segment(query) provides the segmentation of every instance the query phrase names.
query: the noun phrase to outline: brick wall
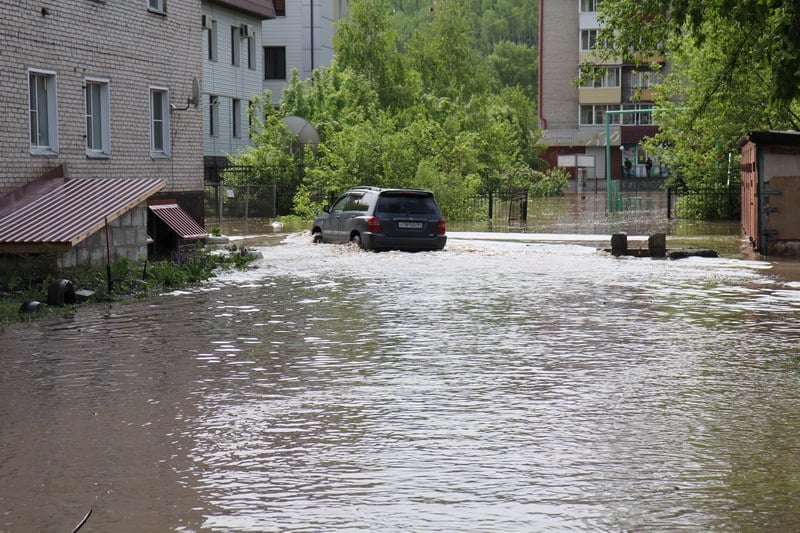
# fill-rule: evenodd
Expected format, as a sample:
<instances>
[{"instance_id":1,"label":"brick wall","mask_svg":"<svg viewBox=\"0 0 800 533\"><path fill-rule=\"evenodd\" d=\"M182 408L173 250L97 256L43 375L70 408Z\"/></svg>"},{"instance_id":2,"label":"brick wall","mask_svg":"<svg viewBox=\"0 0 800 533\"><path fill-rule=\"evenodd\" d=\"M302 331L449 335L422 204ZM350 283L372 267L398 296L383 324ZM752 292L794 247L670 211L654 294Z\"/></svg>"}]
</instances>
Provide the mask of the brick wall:
<instances>
[{"instance_id":1,"label":"brick wall","mask_svg":"<svg viewBox=\"0 0 800 533\"><path fill-rule=\"evenodd\" d=\"M152 85L170 90L170 102L183 108L191 92L193 78L202 81L200 0L169 1L166 15L148 12L146 0L84 0L67 2L50 0L20 0L5 6L0 22L0 107L5 125L0 131L0 195L27 183L51 168L63 163L67 177L157 177L167 180L167 190L202 195L203 177L201 108L170 112L171 132L171 158L155 159L150 156L150 113L149 90ZM29 68L55 72L57 81L57 99L59 150L55 155L31 155L29 140L28 72ZM88 159L85 148L85 113L84 84L87 77L110 79L110 158Z\"/></svg>"}]
</instances>

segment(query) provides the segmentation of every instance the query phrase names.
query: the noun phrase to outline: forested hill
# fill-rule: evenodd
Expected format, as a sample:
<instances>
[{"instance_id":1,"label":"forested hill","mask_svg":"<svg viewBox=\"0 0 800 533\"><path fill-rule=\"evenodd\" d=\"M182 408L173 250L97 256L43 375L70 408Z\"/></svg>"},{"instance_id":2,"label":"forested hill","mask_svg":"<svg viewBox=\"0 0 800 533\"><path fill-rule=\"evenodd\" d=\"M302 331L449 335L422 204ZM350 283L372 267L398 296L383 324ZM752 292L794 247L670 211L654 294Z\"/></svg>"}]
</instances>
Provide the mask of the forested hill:
<instances>
[{"instance_id":1,"label":"forested hill","mask_svg":"<svg viewBox=\"0 0 800 533\"><path fill-rule=\"evenodd\" d=\"M533 100L536 96L537 70L537 56L535 52L538 28L538 3L534 0L461 0L457 2L447 2L443 0L389 0L392 7L392 22L397 32L401 46L411 42L415 34L422 32L433 22L433 11L458 4L458 13L468 30L472 46L488 63L503 86L519 86Z\"/></svg>"}]
</instances>

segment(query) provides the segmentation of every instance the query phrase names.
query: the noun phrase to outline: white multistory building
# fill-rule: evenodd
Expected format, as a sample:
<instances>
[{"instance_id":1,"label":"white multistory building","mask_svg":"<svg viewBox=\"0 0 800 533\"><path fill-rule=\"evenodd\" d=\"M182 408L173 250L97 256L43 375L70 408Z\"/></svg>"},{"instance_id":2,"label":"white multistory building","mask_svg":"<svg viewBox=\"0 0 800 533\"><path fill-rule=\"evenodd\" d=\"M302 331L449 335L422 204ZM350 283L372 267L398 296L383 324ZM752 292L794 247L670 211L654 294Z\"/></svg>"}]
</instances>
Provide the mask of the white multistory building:
<instances>
[{"instance_id":1,"label":"white multistory building","mask_svg":"<svg viewBox=\"0 0 800 533\"><path fill-rule=\"evenodd\" d=\"M333 56L333 38L337 22L347 16L349 0L302 0L288 4L283 0L274 0L276 15L275 19L263 20L264 76L263 89L271 92L272 105L277 105L294 69L298 71L299 76L304 79L309 77L314 70L326 67L331 63Z\"/></svg>"}]
</instances>

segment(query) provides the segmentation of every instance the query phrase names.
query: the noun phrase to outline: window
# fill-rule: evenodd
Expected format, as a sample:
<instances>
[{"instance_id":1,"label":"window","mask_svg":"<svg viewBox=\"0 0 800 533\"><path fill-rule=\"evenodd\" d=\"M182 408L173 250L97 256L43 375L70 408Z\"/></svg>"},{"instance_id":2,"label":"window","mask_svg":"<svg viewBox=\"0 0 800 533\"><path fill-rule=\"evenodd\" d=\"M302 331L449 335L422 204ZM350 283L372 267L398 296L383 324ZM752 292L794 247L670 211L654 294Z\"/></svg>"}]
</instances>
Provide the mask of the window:
<instances>
[{"instance_id":1,"label":"window","mask_svg":"<svg viewBox=\"0 0 800 533\"><path fill-rule=\"evenodd\" d=\"M241 100L237 99L232 99L232 131L233 137L237 138L241 137Z\"/></svg>"},{"instance_id":2,"label":"window","mask_svg":"<svg viewBox=\"0 0 800 533\"><path fill-rule=\"evenodd\" d=\"M208 56L208 60L213 61L217 61L217 38L218 24L216 20L211 20L210 26L208 32L207 40Z\"/></svg>"},{"instance_id":3,"label":"window","mask_svg":"<svg viewBox=\"0 0 800 533\"><path fill-rule=\"evenodd\" d=\"M658 83L658 73L651 71L633 71L631 74L631 84L632 86L645 89L654 86Z\"/></svg>"},{"instance_id":4,"label":"window","mask_svg":"<svg viewBox=\"0 0 800 533\"><path fill-rule=\"evenodd\" d=\"M248 101L247 104L248 127L248 137L252 139L253 121L253 117L254 107L252 101Z\"/></svg>"},{"instance_id":5,"label":"window","mask_svg":"<svg viewBox=\"0 0 800 533\"><path fill-rule=\"evenodd\" d=\"M654 124L652 113L653 104L634 104L632 105L624 105L622 110L628 110L633 112L625 113L622 116L622 123L626 125L647 125Z\"/></svg>"},{"instance_id":6,"label":"window","mask_svg":"<svg viewBox=\"0 0 800 533\"><path fill-rule=\"evenodd\" d=\"M588 30L581 30L581 51L587 51L597 48L598 29L590 29Z\"/></svg>"},{"instance_id":7,"label":"window","mask_svg":"<svg viewBox=\"0 0 800 533\"><path fill-rule=\"evenodd\" d=\"M151 110L151 157L168 157L170 152L169 111L169 95L168 90L159 88L151 88L150 92Z\"/></svg>"},{"instance_id":8,"label":"window","mask_svg":"<svg viewBox=\"0 0 800 533\"><path fill-rule=\"evenodd\" d=\"M89 157L100 157L110 155L110 113L109 84L108 80L92 79L86 79L85 84L86 132L86 152Z\"/></svg>"},{"instance_id":9,"label":"window","mask_svg":"<svg viewBox=\"0 0 800 533\"><path fill-rule=\"evenodd\" d=\"M247 39L248 55L248 67L251 71L256 69L256 48L255 37L251 36Z\"/></svg>"},{"instance_id":10,"label":"window","mask_svg":"<svg viewBox=\"0 0 800 533\"><path fill-rule=\"evenodd\" d=\"M236 66L240 66L240 48L241 50L240 41L240 35L241 31L239 26L231 26L231 61L232 65Z\"/></svg>"},{"instance_id":11,"label":"window","mask_svg":"<svg viewBox=\"0 0 800 533\"><path fill-rule=\"evenodd\" d=\"M148 0L148 11L164 14L166 13L166 0Z\"/></svg>"},{"instance_id":12,"label":"window","mask_svg":"<svg viewBox=\"0 0 800 533\"><path fill-rule=\"evenodd\" d=\"M594 12L598 11L598 7L602 0L581 0L581 12Z\"/></svg>"},{"instance_id":13,"label":"window","mask_svg":"<svg viewBox=\"0 0 800 533\"><path fill-rule=\"evenodd\" d=\"M619 105L580 105L580 125L584 126L589 125L605 125L605 111L614 111L619 110ZM619 114L613 114L609 116L609 124L620 124Z\"/></svg>"},{"instance_id":14,"label":"window","mask_svg":"<svg viewBox=\"0 0 800 533\"><path fill-rule=\"evenodd\" d=\"M264 73L265 79L277 79L286 80L286 51L285 47L280 46L278 47L264 47Z\"/></svg>"},{"instance_id":15,"label":"window","mask_svg":"<svg viewBox=\"0 0 800 533\"><path fill-rule=\"evenodd\" d=\"M219 133L219 97L216 95L209 95L209 136L217 136Z\"/></svg>"},{"instance_id":16,"label":"window","mask_svg":"<svg viewBox=\"0 0 800 533\"><path fill-rule=\"evenodd\" d=\"M273 0L273 5L275 10L276 16L286 17L285 4L285 0Z\"/></svg>"},{"instance_id":17,"label":"window","mask_svg":"<svg viewBox=\"0 0 800 533\"><path fill-rule=\"evenodd\" d=\"M30 149L33 154L49 154L58 152L57 120L56 105L56 78L55 73L39 71L29 71L29 101L30 131Z\"/></svg>"},{"instance_id":18,"label":"window","mask_svg":"<svg viewBox=\"0 0 800 533\"><path fill-rule=\"evenodd\" d=\"M620 87L620 71L619 67L596 67L586 75L586 79L581 86L586 88Z\"/></svg>"}]
</instances>

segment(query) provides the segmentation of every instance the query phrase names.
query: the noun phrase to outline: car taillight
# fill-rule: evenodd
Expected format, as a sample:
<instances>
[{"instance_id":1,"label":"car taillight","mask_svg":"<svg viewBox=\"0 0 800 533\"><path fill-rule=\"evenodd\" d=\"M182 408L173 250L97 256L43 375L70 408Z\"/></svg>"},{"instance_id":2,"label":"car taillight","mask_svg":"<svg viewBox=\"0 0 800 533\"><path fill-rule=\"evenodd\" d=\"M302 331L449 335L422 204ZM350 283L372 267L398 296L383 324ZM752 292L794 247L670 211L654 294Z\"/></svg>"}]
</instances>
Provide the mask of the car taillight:
<instances>
[{"instance_id":1,"label":"car taillight","mask_svg":"<svg viewBox=\"0 0 800 533\"><path fill-rule=\"evenodd\" d=\"M383 229L381 224L381 220L377 217L372 216L367 219L367 230L372 233L382 233Z\"/></svg>"},{"instance_id":2,"label":"car taillight","mask_svg":"<svg viewBox=\"0 0 800 533\"><path fill-rule=\"evenodd\" d=\"M440 218L437 229L437 234L442 235L446 234L446 222L444 218Z\"/></svg>"}]
</instances>

